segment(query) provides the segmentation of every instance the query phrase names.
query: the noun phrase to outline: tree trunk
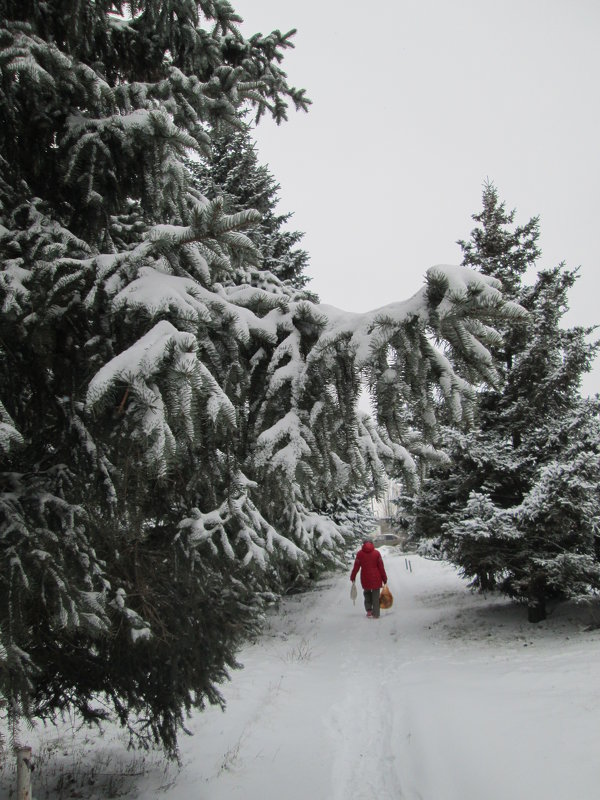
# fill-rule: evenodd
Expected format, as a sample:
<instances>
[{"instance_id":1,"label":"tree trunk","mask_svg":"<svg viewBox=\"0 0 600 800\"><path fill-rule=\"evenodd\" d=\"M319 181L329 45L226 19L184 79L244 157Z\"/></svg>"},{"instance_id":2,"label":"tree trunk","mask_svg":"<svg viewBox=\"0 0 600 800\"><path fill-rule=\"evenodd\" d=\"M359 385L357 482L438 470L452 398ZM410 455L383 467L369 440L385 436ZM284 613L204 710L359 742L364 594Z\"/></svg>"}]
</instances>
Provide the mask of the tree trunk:
<instances>
[{"instance_id":1,"label":"tree trunk","mask_svg":"<svg viewBox=\"0 0 600 800\"><path fill-rule=\"evenodd\" d=\"M17 765L17 800L31 800L31 765L32 751L31 747L25 746L18 746L16 749Z\"/></svg>"},{"instance_id":2,"label":"tree trunk","mask_svg":"<svg viewBox=\"0 0 600 800\"><path fill-rule=\"evenodd\" d=\"M538 623L546 619L546 583L544 573L534 573L530 578L528 589L528 621L532 623Z\"/></svg>"}]
</instances>

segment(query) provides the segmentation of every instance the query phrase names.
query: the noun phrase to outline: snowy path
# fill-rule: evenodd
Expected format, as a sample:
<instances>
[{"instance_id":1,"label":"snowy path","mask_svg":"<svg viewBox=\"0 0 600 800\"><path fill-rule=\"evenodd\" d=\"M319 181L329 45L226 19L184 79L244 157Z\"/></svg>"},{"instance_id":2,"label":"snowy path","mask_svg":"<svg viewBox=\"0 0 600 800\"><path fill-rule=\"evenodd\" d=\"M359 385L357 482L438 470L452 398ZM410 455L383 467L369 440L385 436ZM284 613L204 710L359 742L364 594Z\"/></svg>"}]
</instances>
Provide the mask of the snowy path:
<instances>
[{"instance_id":1,"label":"snowy path","mask_svg":"<svg viewBox=\"0 0 600 800\"><path fill-rule=\"evenodd\" d=\"M359 603L351 605L347 575L327 580L317 592L287 600L280 614L273 617L269 635L243 653L244 668L224 690L229 704L225 715L214 709L194 719L194 737L182 740L183 769L166 795L171 800L271 800L348 800L388 800L589 800L597 798L600 769L596 748L600 726L600 633L583 631L578 621L564 617L532 628L523 618L524 612L498 599L492 601L470 594L450 567L412 557L413 573L406 572L404 556L383 550L395 604L379 621L366 619ZM153 796L150 785L142 796Z\"/></svg>"},{"instance_id":2,"label":"snowy path","mask_svg":"<svg viewBox=\"0 0 600 800\"><path fill-rule=\"evenodd\" d=\"M61 734L38 729L39 742L31 741L40 766L34 775L34 796L39 799L125 797L152 800L380 800L597 800L600 789L600 630L585 630L591 610L561 606L545 624L529 626L524 611L501 599L471 594L450 566L411 556L413 572L406 571L404 555L382 548L395 605L378 620L367 620L359 600L352 606L348 574L327 578L316 591L287 599L272 613L265 635L239 655L244 666L223 689L228 704L225 714L213 707L189 720L192 737L181 736L181 768L165 764L159 754L127 753L124 734L110 726L103 737L67 728ZM73 786L74 795L45 789L51 783ZM14 777L0 773L0 795Z\"/></svg>"}]
</instances>

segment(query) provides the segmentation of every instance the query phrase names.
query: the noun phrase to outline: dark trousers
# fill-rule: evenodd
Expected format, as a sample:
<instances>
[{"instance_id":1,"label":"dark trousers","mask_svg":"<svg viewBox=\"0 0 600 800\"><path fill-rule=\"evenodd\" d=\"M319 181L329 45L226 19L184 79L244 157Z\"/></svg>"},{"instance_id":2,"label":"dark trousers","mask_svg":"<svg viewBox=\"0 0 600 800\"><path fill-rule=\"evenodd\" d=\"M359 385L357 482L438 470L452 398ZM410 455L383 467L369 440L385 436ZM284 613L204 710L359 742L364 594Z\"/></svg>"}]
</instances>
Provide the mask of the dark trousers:
<instances>
[{"instance_id":1,"label":"dark trousers","mask_svg":"<svg viewBox=\"0 0 600 800\"><path fill-rule=\"evenodd\" d=\"M377 619L380 615L380 589L371 589L373 590L363 589L364 599L364 605L367 612L371 611L373 616Z\"/></svg>"}]
</instances>

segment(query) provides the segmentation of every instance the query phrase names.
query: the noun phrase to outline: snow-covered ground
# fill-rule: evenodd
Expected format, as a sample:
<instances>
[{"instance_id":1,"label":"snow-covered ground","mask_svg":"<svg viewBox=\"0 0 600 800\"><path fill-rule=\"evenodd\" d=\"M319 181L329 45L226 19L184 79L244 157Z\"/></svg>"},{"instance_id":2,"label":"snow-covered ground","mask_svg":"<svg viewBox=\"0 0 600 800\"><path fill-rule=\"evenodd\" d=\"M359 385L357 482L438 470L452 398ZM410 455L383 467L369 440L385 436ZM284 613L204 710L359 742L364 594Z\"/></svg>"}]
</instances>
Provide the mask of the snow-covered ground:
<instances>
[{"instance_id":1,"label":"snow-covered ground","mask_svg":"<svg viewBox=\"0 0 600 800\"><path fill-rule=\"evenodd\" d=\"M286 599L271 617L264 636L239 654L244 667L224 689L228 710L211 709L190 719L191 736L181 738L181 766L165 765L158 754L127 754L122 735L109 729L105 735L43 731L45 752L35 776L34 798L122 796L176 800L348 800L561 800L597 800L600 789L600 629L589 629L593 609L560 605L544 624L529 625L524 610L501 599L472 594L450 566L409 555L412 571L407 570L406 555L382 547L395 605L378 620L366 619L359 599L352 605L348 574L329 577L314 592ZM12 780L9 768L0 775L0 794ZM58 778L63 793L49 791Z\"/></svg>"}]
</instances>

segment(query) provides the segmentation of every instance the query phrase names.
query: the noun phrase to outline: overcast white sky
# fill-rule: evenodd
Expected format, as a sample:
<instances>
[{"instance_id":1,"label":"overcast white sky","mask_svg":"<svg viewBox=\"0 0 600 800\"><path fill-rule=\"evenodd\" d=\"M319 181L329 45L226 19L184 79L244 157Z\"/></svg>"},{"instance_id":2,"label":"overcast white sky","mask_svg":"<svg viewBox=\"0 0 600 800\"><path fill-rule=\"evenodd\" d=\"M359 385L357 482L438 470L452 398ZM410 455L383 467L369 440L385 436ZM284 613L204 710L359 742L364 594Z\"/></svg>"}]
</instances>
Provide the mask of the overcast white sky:
<instances>
[{"instance_id":1,"label":"overcast white sky","mask_svg":"<svg viewBox=\"0 0 600 800\"><path fill-rule=\"evenodd\" d=\"M290 121L279 127L264 121L257 131L260 155L281 185L281 211L294 211L293 227L306 233L303 244L311 255L311 287L324 302L352 311L368 310L411 295L421 287L426 269L435 263L461 263L458 238L467 238L474 224L470 216L480 210L482 186L487 177L495 184L508 209L517 208L517 223L540 215L542 268L565 261L568 267L581 266L581 276L571 296L568 324L600 324L599 271L600 173L600 2L593 0L385 0L372 4L343 0L231 0L244 20L244 34L298 28L295 50L289 51L284 66L292 84L306 88L314 104L308 114L290 111ZM600 392L600 362L582 386L585 392Z\"/></svg>"}]
</instances>

